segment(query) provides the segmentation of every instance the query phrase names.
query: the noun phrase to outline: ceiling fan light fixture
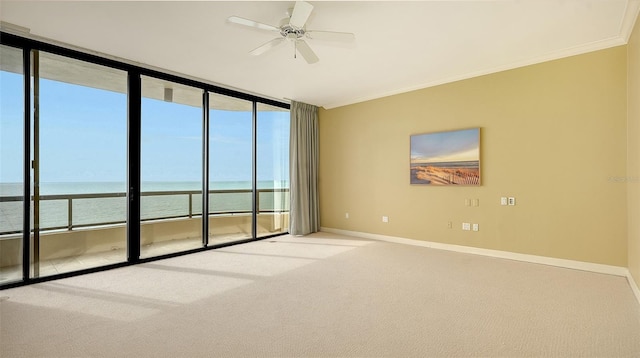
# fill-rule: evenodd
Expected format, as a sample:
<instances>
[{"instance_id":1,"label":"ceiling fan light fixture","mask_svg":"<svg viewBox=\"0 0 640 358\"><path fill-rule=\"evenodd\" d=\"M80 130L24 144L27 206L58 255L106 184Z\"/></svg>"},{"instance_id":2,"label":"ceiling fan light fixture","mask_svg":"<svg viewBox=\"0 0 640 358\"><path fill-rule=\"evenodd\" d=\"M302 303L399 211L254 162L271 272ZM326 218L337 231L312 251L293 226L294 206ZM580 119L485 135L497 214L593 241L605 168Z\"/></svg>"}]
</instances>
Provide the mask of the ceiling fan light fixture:
<instances>
[{"instance_id":1,"label":"ceiling fan light fixture","mask_svg":"<svg viewBox=\"0 0 640 358\"><path fill-rule=\"evenodd\" d=\"M295 28L290 25L286 24L287 25L283 25L280 29L280 34L284 37L291 38L289 39L296 38L301 38L305 36L306 31L303 29L299 29Z\"/></svg>"}]
</instances>

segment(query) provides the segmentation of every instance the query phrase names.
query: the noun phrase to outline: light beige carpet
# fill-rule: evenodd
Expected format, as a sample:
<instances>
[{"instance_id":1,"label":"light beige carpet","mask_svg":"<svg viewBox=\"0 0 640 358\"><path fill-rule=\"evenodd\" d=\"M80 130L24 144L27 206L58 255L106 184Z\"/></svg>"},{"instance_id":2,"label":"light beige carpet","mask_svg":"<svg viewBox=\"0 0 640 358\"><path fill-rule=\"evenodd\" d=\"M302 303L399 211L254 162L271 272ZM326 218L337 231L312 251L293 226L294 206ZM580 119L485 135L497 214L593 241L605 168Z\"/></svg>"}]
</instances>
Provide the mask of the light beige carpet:
<instances>
[{"instance_id":1,"label":"light beige carpet","mask_svg":"<svg viewBox=\"0 0 640 358\"><path fill-rule=\"evenodd\" d=\"M332 234L320 233L305 237L287 236L78 277L0 291L0 357L15 357L331 357L640 357L640 308L625 278L546 266L389 243L356 239Z\"/></svg>"}]
</instances>

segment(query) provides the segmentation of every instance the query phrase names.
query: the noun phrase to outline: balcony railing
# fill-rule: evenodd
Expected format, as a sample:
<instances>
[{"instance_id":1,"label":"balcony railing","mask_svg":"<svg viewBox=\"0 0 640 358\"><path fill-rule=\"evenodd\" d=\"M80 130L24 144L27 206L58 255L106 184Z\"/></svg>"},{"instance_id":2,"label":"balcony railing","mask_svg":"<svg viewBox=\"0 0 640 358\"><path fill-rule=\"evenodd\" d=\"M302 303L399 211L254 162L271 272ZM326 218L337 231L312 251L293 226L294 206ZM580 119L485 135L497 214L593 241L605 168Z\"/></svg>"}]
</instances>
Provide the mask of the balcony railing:
<instances>
[{"instance_id":1,"label":"balcony railing","mask_svg":"<svg viewBox=\"0 0 640 358\"><path fill-rule=\"evenodd\" d=\"M192 190L182 191L150 191L141 193L142 208L141 221L147 221L198 217L202 216L201 208L201 201L202 191ZM122 224L126 223L126 202L122 202L112 206L121 212L114 215L125 218L121 219L100 220L100 216L96 214L96 220L89 222L74 222L74 202L92 200L126 198L126 193L122 192L114 193L70 194L40 195L39 200L41 206L48 202L66 202L66 222L63 226L60 219L54 225L41 222L39 230L70 230L80 228ZM251 205L251 189L234 189L232 190L209 190L210 204L209 216L224 215L251 214L252 210ZM289 211L288 198L289 188L279 188L277 189L258 189L256 197L256 208L257 214L264 213L283 213ZM187 211L182 208L164 208L158 203L154 206L161 207L159 211L164 213L154 215L153 210L145 213L145 198L165 198L170 196L187 198ZM229 195L243 195L248 196L234 205L217 205L216 196ZM276 199L263 201L270 205L261 208L260 199L262 194L272 193L273 198L278 197L277 202L283 203L276 208ZM0 204L23 201L23 196L0 196ZM9 235L22 233L21 229L0 227L0 235ZM60 209L48 209L54 210L60 215ZM46 211L41 207L41 212ZM243 204L242 201L248 202Z\"/></svg>"}]
</instances>

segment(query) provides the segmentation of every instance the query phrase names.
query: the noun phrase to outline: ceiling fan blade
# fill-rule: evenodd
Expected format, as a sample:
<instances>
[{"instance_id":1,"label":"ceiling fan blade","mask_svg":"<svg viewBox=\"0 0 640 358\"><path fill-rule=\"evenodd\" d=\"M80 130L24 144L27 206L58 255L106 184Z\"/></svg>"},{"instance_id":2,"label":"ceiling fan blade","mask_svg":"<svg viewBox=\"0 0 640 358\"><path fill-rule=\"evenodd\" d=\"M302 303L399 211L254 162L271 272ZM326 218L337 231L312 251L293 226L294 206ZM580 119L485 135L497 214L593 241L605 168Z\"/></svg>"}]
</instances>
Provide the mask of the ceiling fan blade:
<instances>
[{"instance_id":1,"label":"ceiling fan blade","mask_svg":"<svg viewBox=\"0 0 640 358\"><path fill-rule=\"evenodd\" d=\"M305 32L306 36L311 39L325 40L334 41L340 41L347 42L355 40L355 35L352 33L343 32L321 31L309 30Z\"/></svg>"},{"instance_id":2,"label":"ceiling fan blade","mask_svg":"<svg viewBox=\"0 0 640 358\"><path fill-rule=\"evenodd\" d=\"M303 1L296 1L290 20L289 24L297 28L303 28L311 13L313 9L313 5Z\"/></svg>"},{"instance_id":3,"label":"ceiling fan blade","mask_svg":"<svg viewBox=\"0 0 640 358\"><path fill-rule=\"evenodd\" d=\"M261 23L251 20L235 16L232 16L228 18L229 22L241 25L269 31L274 31L278 32L281 31L277 27L266 24Z\"/></svg>"},{"instance_id":4,"label":"ceiling fan blade","mask_svg":"<svg viewBox=\"0 0 640 358\"><path fill-rule=\"evenodd\" d=\"M256 56L260 55L269 50L282 43L285 39L286 38L276 38L260 46L249 52L250 55Z\"/></svg>"},{"instance_id":5,"label":"ceiling fan blade","mask_svg":"<svg viewBox=\"0 0 640 358\"><path fill-rule=\"evenodd\" d=\"M296 47L297 51L301 54L308 64L312 64L317 62L320 60L314 52L305 41L301 40L296 40Z\"/></svg>"}]
</instances>

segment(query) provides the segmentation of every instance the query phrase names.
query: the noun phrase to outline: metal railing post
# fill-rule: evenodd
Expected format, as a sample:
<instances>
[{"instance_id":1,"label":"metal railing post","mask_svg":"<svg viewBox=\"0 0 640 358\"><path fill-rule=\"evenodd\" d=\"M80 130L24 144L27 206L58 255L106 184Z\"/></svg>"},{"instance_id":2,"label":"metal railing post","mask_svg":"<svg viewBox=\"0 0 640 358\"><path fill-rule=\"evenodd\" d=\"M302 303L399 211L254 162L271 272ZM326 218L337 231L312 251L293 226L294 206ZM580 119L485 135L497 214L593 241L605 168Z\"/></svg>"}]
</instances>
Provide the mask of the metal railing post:
<instances>
[{"instance_id":1,"label":"metal railing post","mask_svg":"<svg viewBox=\"0 0 640 358\"><path fill-rule=\"evenodd\" d=\"M68 206L68 230L71 231L73 227L73 219L72 221L73 215L73 209L72 198L70 198L67 200Z\"/></svg>"},{"instance_id":2,"label":"metal railing post","mask_svg":"<svg viewBox=\"0 0 640 358\"><path fill-rule=\"evenodd\" d=\"M262 190L258 189L256 191L256 206L255 211L256 209L256 214L257 216L260 212L260 208L259 201L261 191Z\"/></svg>"}]
</instances>

